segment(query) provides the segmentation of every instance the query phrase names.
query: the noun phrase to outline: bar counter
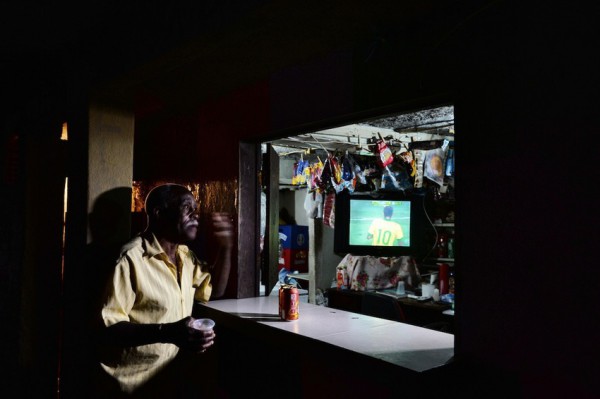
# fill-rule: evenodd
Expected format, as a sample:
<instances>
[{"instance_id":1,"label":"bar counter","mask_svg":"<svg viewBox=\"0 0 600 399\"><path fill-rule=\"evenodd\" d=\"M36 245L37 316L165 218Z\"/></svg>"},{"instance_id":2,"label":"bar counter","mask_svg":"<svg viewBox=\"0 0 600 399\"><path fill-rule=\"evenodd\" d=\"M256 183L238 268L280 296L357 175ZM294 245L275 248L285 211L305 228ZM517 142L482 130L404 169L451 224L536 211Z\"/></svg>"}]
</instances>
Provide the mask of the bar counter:
<instances>
[{"instance_id":1,"label":"bar counter","mask_svg":"<svg viewBox=\"0 0 600 399\"><path fill-rule=\"evenodd\" d=\"M224 363L243 361L247 363L241 368L254 367L264 370L267 380L275 373L282 372L293 380L301 380L298 397L329 397L326 393L347 395L352 397L363 389L368 393L376 393L382 397L392 397L398 394L399 386L406 393L419 390L418 385L423 383L420 375L429 370L438 368L450 360L454 353L454 335L397 322L307 303L300 303L299 319L294 321L281 321L278 316L278 298L273 296L262 296L252 298L217 300L197 306L195 317L209 317L215 320L218 346L227 350L220 353ZM254 355L257 361L239 360ZM229 366L225 373L233 372ZM254 384L249 379L244 384Z\"/></svg>"}]
</instances>

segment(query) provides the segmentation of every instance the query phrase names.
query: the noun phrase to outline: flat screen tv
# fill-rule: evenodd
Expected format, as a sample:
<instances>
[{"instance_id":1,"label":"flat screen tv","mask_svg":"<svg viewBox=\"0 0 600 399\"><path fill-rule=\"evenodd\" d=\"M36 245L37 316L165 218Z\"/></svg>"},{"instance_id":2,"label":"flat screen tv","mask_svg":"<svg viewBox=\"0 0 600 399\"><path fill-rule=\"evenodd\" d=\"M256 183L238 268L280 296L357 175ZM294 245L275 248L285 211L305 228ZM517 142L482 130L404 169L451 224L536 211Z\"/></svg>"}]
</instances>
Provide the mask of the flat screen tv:
<instances>
[{"instance_id":1,"label":"flat screen tv","mask_svg":"<svg viewBox=\"0 0 600 399\"><path fill-rule=\"evenodd\" d=\"M347 254L381 256L387 257L408 255L418 257L424 255L431 243L425 242L425 230L429 224L423 210L423 197L415 194L406 194L402 192L379 192L375 194L351 194L343 192L336 196L335 211L334 251L339 254Z\"/></svg>"}]
</instances>

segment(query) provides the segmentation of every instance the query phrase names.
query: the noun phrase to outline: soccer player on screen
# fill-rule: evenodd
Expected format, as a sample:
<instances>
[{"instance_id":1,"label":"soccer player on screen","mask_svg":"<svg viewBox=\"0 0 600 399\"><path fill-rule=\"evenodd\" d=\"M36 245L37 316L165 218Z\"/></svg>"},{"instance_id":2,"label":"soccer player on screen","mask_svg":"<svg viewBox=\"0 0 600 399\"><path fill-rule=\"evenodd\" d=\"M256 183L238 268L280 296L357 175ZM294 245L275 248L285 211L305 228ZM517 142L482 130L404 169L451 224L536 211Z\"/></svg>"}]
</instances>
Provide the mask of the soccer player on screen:
<instances>
[{"instance_id":1,"label":"soccer player on screen","mask_svg":"<svg viewBox=\"0 0 600 399\"><path fill-rule=\"evenodd\" d=\"M384 217L383 219L379 218L373 220L368 230L367 239L372 240L372 245L377 246L392 246L399 245L398 241L403 238L404 235L401 227L398 223L391 221L393 213L393 206L385 206L383 210Z\"/></svg>"}]
</instances>

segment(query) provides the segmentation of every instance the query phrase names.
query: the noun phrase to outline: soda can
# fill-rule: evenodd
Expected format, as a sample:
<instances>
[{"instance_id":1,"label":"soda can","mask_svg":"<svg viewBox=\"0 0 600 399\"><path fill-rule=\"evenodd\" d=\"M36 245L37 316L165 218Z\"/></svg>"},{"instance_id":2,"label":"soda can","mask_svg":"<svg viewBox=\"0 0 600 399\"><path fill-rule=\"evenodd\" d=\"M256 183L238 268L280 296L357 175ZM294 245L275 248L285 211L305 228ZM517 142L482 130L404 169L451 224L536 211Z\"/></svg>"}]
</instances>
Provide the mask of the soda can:
<instances>
[{"instance_id":1,"label":"soda can","mask_svg":"<svg viewBox=\"0 0 600 399\"><path fill-rule=\"evenodd\" d=\"M279 314L281 319L288 321L297 320L299 315L299 293L297 288L293 286L289 285L282 285L279 290Z\"/></svg>"}]
</instances>

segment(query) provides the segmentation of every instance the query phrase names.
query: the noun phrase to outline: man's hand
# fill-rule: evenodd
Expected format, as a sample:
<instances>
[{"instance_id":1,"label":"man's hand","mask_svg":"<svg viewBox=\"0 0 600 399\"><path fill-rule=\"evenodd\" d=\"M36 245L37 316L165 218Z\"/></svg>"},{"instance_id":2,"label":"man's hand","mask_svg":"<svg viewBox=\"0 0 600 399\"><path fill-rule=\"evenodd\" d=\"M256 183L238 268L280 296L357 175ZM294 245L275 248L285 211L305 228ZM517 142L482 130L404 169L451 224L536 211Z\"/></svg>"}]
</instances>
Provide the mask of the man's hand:
<instances>
[{"instance_id":1,"label":"man's hand","mask_svg":"<svg viewBox=\"0 0 600 399\"><path fill-rule=\"evenodd\" d=\"M214 340L216 336L213 330L199 330L192 327L192 324L195 318L187 317L177 322L164 324L162 328L164 331L164 342L172 343L185 350L188 350L197 353L203 353L214 344Z\"/></svg>"},{"instance_id":2,"label":"man's hand","mask_svg":"<svg viewBox=\"0 0 600 399\"><path fill-rule=\"evenodd\" d=\"M234 240L234 227L231 218L230 214L226 213L215 212L211 216L212 227L215 236L220 245L224 248L229 249L233 246Z\"/></svg>"}]
</instances>

